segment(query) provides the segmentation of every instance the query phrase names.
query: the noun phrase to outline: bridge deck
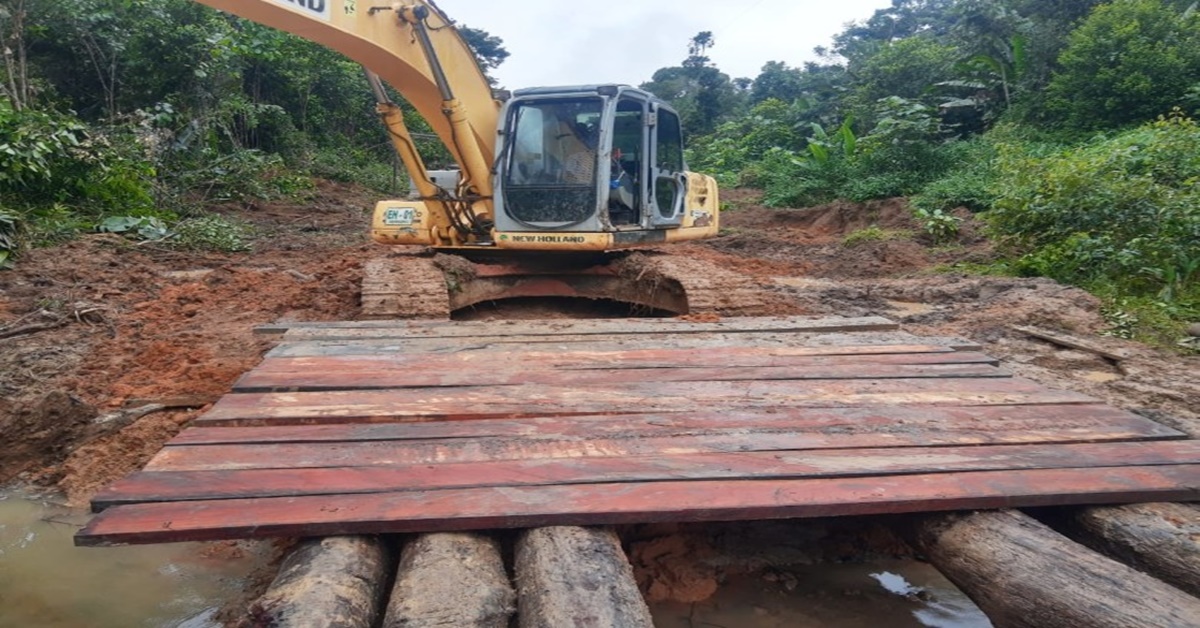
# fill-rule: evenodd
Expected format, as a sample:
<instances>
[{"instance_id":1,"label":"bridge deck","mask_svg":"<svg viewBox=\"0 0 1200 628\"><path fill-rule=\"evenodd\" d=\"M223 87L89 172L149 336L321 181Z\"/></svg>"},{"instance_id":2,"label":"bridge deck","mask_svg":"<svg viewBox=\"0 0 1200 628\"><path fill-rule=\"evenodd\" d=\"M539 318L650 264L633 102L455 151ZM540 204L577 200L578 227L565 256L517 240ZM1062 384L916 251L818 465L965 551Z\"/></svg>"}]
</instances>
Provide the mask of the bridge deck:
<instances>
[{"instance_id":1,"label":"bridge deck","mask_svg":"<svg viewBox=\"0 0 1200 628\"><path fill-rule=\"evenodd\" d=\"M911 336L884 319L743 318L708 323L667 320L498 322L491 323L385 322L298 324L287 329L280 344L209 411L169 443L143 470L95 497L96 518L76 537L81 545L583 524L783 518L1030 506L1200 499L1200 442L1159 424L1076 393L1054 391L1010 375L966 341Z\"/></svg>"}]
</instances>

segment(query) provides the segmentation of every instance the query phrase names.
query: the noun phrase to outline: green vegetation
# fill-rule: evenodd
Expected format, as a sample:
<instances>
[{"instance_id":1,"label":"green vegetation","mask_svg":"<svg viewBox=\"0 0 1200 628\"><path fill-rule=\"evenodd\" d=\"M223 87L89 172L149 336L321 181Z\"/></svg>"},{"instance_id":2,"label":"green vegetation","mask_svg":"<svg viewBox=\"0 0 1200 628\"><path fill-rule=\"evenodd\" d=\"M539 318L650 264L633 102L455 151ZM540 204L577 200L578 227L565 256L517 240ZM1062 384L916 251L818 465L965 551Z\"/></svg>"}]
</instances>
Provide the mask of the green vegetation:
<instances>
[{"instance_id":1,"label":"green vegetation","mask_svg":"<svg viewBox=\"0 0 1200 628\"><path fill-rule=\"evenodd\" d=\"M853 247L865 242L875 242L907 239L911 238L911 233L900 230L890 230L884 229L876 225L857 230L847 235L843 240L842 244L846 247Z\"/></svg>"},{"instance_id":2,"label":"green vegetation","mask_svg":"<svg viewBox=\"0 0 1200 628\"><path fill-rule=\"evenodd\" d=\"M1176 344L1184 322L1200 320L1200 140L1193 118L1200 115L1200 10L1192 0L1079 0L1071 3L1036 0L897 0L868 19L845 28L819 62L793 68L780 60L767 63L755 80L731 80L729 85L749 84L720 115L690 129L690 166L715 175L721 184L761 187L768 205L803 208L840 199L858 201L907 195L917 223L936 244L953 243L961 223L951 211L962 207L981 216L1005 257L975 271L1047 277L1085 288L1103 298L1115 333L1163 344ZM885 237L882 229L868 228L848 236L846 245ZM684 105L701 95L703 85L683 94L659 93Z\"/></svg>"},{"instance_id":3,"label":"green vegetation","mask_svg":"<svg viewBox=\"0 0 1200 628\"><path fill-rule=\"evenodd\" d=\"M374 102L360 66L317 44L229 16L187 0L81 0L71 3L13 0L0 6L0 45L6 52L0 78L0 266L10 265L24 247L52 244L90 231L110 231L176 245L243 251L249 233L207 213L214 204L253 206L257 201L310 195L313 176L362 184L386 193L399 193L391 145L373 114ZM501 41L479 29L462 29L485 68L494 68L508 56ZM419 147L430 165L444 165L449 155L442 147L423 142ZM428 124L409 110L406 119L413 132L429 132Z\"/></svg>"}]
</instances>

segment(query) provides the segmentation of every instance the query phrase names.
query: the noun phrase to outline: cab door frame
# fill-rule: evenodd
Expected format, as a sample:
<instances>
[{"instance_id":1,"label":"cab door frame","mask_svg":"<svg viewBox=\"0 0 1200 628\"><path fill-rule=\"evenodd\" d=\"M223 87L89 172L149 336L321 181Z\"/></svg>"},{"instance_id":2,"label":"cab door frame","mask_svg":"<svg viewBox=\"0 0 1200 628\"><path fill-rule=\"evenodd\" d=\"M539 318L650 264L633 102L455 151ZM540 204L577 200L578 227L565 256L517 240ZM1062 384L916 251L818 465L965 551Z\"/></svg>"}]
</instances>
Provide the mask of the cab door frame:
<instances>
[{"instance_id":1,"label":"cab door frame","mask_svg":"<svg viewBox=\"0 0 1200 628\"><path fill-rule=\"evenodd\" d=\"M677 227L681 225L685 214L685 201L687 193L686 166L684 162L682 131L678 114L660 103L650 103L651 114L647 119L647 133L651 149L650 153L647 204L650 208L650 226L656 228Z\"/></svg>"}]
</instances>

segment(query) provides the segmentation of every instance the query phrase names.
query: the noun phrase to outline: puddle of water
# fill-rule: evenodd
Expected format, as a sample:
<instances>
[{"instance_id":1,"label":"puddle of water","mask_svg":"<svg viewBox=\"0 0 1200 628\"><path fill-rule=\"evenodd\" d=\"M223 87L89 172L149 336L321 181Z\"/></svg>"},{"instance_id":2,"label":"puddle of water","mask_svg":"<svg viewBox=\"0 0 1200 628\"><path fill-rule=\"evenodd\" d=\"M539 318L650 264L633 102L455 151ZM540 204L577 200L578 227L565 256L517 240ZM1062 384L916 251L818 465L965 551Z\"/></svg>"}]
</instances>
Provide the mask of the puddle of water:
<instances>
[{"instance_id":1,"label":"puddle of water","mask_svg":"<svg viewBox=\"0 0 1200 628\"><path fill-rule=\"evenodd\" d=\"M882 561L860 564L824 564L794 567L776 572L731 576L711 599L696 604L660 603L650 605L656 627L663 628L800 628L836 626L841 628L914 627L959 628L988 628L992 624L973 603L931 566L914 561Z\"/></svg>"},{"instance_id":2,"label":"puddle of water","mask_svg":"<svg viewBox=\"0 0 1200 628\"><path fill-rule=\"evenodd\" d=\"M0 494L0 626L36 626L40 628L120 628L143 627L202 628L219 627L213 618L220 603L237 593L256 560L247 552L246 558L204 558L202 552L210 546L199 544L182 544L104 548L74 548L73 535L87 519L87 513L13 495Z\"/></svg>"},{"instance_id":3,"label":"puddle of water","mask_svg":"<svg viewBox=\"0 0 1200 628\"><path fill-rule=\"evenodd\" d=\"M901 317L915 316L929 313L935 311L937 307L924 303L887 300L886 302L891 310Z\"/></svg>"}]
</instances>

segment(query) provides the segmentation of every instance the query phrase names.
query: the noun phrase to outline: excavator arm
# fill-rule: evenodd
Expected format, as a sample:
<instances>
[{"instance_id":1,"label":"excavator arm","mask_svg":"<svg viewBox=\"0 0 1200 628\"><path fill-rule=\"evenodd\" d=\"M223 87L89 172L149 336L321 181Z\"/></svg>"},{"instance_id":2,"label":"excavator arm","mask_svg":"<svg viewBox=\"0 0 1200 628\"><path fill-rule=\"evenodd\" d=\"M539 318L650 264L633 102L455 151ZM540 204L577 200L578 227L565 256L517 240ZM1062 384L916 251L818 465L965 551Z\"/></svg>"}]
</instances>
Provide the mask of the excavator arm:
<instances>
[{"instance_id":1,"label":"excavator arm","mask_svg":"<svg viewBox=\"0 0 1200 628\"><path fill-rule=\"evenodd\" d=\"M394 3L353 0L195 0L200 3L324 45L363 65L379 102L379 112L397 150L423 199L431 206L430 226L435 239L456 244L487 231L493 212L491 174L494 162L500 104L493 97L491 88L474 55L443 12L428 0L409 0ZM399 107L388 99L379 79L393 85L429 124L459 165L463 177L456 194L448 195L431 182L403 122Z\"/></svg>"}]
</instances>

